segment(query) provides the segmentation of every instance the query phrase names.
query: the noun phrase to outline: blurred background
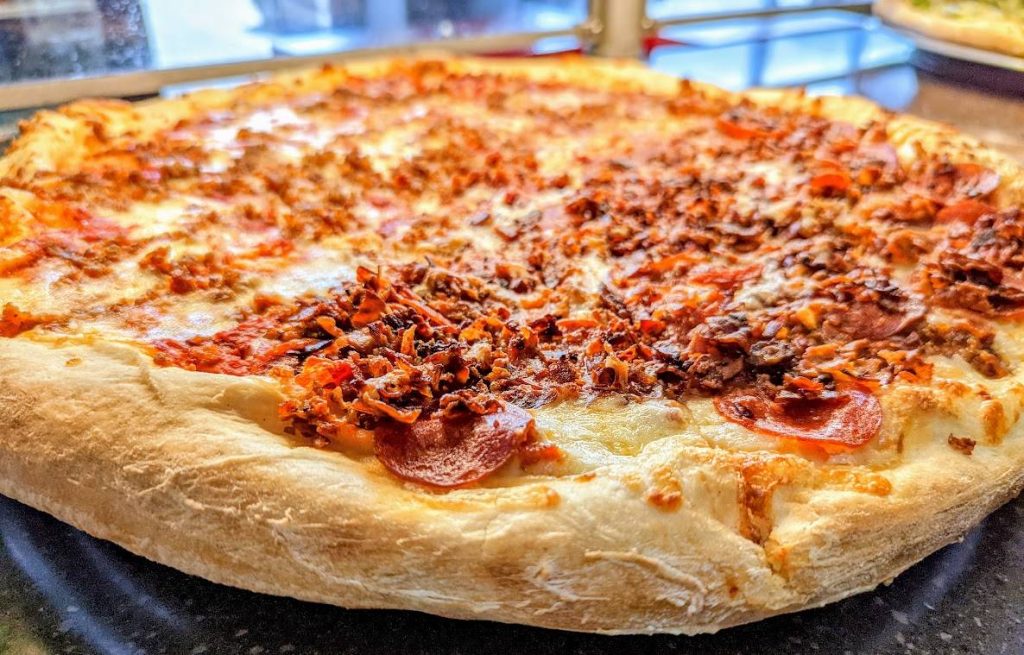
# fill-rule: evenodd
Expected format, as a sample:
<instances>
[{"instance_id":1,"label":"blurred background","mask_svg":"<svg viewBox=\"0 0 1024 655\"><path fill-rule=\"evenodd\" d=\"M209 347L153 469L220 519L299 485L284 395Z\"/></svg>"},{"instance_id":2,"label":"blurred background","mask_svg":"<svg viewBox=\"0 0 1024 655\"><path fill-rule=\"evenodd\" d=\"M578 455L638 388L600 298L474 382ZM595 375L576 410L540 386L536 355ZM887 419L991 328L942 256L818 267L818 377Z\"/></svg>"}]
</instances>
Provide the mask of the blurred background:
<instances>
[{"instance_id":1,"label":"blurred background","mask_svg":"<svg viewBox=\"0 0 1024 655\"><path fill-rule=\"evenodd\" d=\"M1024 158L1024 108L1009 99L1024 97L1024 60L976 50L965 58L965 48L936 52L935 42L888 27L871 14L871 3L848 0L0 0L0 143L14 135L16 121L34 109L85 96L140 97L179 93L198 84L232 83L258 72L381 51L394 52L425 44L447 50L495 55L546 55L575 52L646 58L655 69L737 90L754 86L803 86L812 94L862 94L891 109L909 111L952 123Z\"/></svg>"},{"instance_id":2,"label":"blurred background","mask_svg":"<svg viewBox=\"0 0 1024 655\"><path fill-rule=\"evenodd\" d=\"M0 0L0 82L103 75L114 72L163 70L287 57L330 54L365 48L471 37L525 35L512 49L541 54L582 48L576 29L589 18L586 0ZM852 71L904 63L913 49L909 41L884 28L868 15L870 3L803 0L648 0L646 14L654 21L709 19L658 29L648 47L659 65L734 88L755 84L804 84L836 78ZM496 51L508 50L496 39L491 47ZM490 46L483 39L476 50L487 51Z\"/></svg>"}]
</instances>

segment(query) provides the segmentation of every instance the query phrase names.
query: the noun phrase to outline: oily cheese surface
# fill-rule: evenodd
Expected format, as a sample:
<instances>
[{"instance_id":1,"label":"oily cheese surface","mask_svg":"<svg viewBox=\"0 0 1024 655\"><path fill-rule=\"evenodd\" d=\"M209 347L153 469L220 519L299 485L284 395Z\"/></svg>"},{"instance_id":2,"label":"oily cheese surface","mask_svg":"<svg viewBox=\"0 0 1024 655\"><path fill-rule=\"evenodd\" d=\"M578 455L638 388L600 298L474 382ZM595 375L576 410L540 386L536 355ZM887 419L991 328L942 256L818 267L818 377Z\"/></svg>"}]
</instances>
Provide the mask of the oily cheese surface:
<instances>
[{"instance_id":1,"label":"oily cheese surface","mask_svg":"<svg viewBox=\"0 0 1024 655\"><path fill-rule=\"evenodd\" d=\"M539 438L560 450L559 458L528 462L525 450L474 484L443 491L398 478L356 432L320 444L293 430L295 415L278 411L294 389L270 368L238 374L220 359L208 369L195 349L221 347L213 336L236 325L259 298L323 294L340 282L353 285L384 254L395 267L425 254L435 262L465 249L493 254L517 248L520 235L501 237L518 219L505 203L492 204L487 222L428 225L401 246L407 212L433 217L439 206L468 213L481 202L479 181L455 197L422 193L400 211L351 181L365 174L414 184L415 171L401 168L430 145L433 106L393 106L378 97L375 114L351 108L351 121L300 121L291 100L363 85L424 62L376 61L277 77L253 86L137 105L88 101L34 117L0 165L0 198L4 203L0 289L7 305L0 357L0 491L156 561L226 584L350 607L410 608L445 615L608 633L703 632L821 604L872 588L953 539L1019 490L1024 480L1020 327L1012 318L986 316L988 368L952 348L921 355L930 375L894 377L875 390L883 421L867 447L815 447L723 419L712 392L678 396L645 392L628 376L621 388L525 402ZM537 63L442 59L428 63L453 75L494 75L531 84L493 102L505 108L542 96L544 107L487 118L483 134L469 104L446 109L445 120L461 119L468 150L483 135L508 147L535 125L522 116L551 116L535 162L523 165L551 183L533 197L563 203L560 175L594 150L623 148L612 126L647 125L653 136L700 139L706 129L689 102L739 104L742 97L666 78L634 65L577 60ZM109 178L131 143L146 143L171 131L206 144L198 165L209 179L248 156L243 173L267 169L266 153L303 162L313 149L358 147L362 157L318 182L346 190L348 213L375 216L368 225L343 216L344 230L288 233L291 245L281 247L279 227L313 219L276 220L272 230L260 217L289 203L288 189L273 191L283 204L259 204L267 189L220 188L207 180L183 193L108 198L57 194L56 185L97 170ZM1000 182L975 194L1000 210L1020 205L1024 187L1018 165L941 126L890 114L858 99L811 100L793 92L764 92L747 95L752 106L856 126L881 123L902 167L909 169L927 153L995 172ZM583 252L563 274L574 291L560 309L563 331L587 330L603 285L628 265ZM784 283L763 271L732 300L754 307ZM594 132L556 132L560 115L611 126ZM160 185L178 184L167 172L186 149L161 149ZM639 112L637 106L683 97L682 114ZM86 227L92 231L84 251L55 238ZM931 311L927 326L954 322L962 307ZM104 207L102 222L66 213L76 206ZM122 183L143 187L146 174L133 159ZM714 302L712 285L693 281L697 301ZM220 221L241 198L253 208ZM632 97L604 115L607 97ZM728 121L718 127L741 139L744 131ZM764 170L765 183L794 172ZM97 259L95 243L117 246ZM620 371L616 354L603 370ZM892 266L897 283L911 274ZM236 255L228 266L216 253ZM374 119L387 129L365 129Z\"/></svg>"},{"instance_id":2,"label":"oily cheese surface","mask_svg":"<svg viewBox=\"0 0 1024 655\"><path fill-rule=\"evenodd\" d=\"M922 2L911 0L875 0L874 10L876 14L893 23L935 38L1020 57L1024 55L1024 8L1013 2L990 2L975 0L958 1L928 0Z\"/></svg>"}]
</instances>

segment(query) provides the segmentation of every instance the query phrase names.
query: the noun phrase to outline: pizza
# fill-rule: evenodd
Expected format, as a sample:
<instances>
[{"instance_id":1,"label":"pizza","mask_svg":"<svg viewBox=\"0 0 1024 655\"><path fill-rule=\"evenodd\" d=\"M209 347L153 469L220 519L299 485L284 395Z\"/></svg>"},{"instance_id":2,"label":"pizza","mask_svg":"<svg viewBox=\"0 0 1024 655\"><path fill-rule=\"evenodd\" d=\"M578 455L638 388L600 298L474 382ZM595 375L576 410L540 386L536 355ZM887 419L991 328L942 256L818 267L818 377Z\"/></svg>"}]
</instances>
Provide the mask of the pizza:
<instances>
[{"instance_id":1,"label":"pizza","mask_svg":"<svg viewBox=\"0 0 1024 655\"><path fill-rule=\"evenodd\" d=\"M88 99L34 116L0 162L0 492L150 559L226 585L348 607L413 609L444 615L604 633L700 633L822 604L873 588L959 536L1024 485L1024 337L1024 181L1019 164L946 127L889 112L859 98L811 98L793 90L733 93L655 73L638 64L572 58L532 61L425 56L336 65L144 104Z\"/></svg>"},{"instance_id":2,"label":"pizza","mask_svg":"<svg viewBox=\"0 0 1024 655\"><path fill-rule=\"evenodd\" d=\"M1024 0L875 0L873 7L875 13L894 25L908 28L929 37L1024 58Z\"/></svg>"}]
</instances>

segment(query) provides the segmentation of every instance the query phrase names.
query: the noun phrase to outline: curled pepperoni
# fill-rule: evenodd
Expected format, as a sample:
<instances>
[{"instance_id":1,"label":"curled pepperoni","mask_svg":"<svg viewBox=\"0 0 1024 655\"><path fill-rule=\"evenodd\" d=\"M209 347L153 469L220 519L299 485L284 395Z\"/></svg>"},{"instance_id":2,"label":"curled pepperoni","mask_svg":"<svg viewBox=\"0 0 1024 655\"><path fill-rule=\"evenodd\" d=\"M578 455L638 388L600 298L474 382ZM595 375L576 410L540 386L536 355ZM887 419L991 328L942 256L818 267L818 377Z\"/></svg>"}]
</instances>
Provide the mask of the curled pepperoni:
<instances>
[{"instance_id":1,"label":"curled pepperoni","mask_svg":"<svg viewBox=\"0 0 1024 655\"><path fill-rule=\"evenodd\" d=\"M534 425L532 416L521 408L504 403L498 411L485 415L463 413L453 417L447 417L436 414L409 425L393 422L384 423L376 429L374 439L376 456L387 469L398 477L418 483L445 488L458 487L481 480L504 465L528 438Z\"/></svg>"},{"instance_id":2,"label":"curled pepperoni","mask_svg":"<svg viewBox=\"0 0 1024 655\"><path fill-rule=\"evenodd\" d=\"M755 389L741 389L716 398L714 402L716 409L723 418L759 433L777 437L851 448L863 446L876 436L881 428L882 416L880 402L868 391L859 387L850 388L814 397L800 397L781 400L768 398L762 391Z\"/></svg>"}]
</instances>

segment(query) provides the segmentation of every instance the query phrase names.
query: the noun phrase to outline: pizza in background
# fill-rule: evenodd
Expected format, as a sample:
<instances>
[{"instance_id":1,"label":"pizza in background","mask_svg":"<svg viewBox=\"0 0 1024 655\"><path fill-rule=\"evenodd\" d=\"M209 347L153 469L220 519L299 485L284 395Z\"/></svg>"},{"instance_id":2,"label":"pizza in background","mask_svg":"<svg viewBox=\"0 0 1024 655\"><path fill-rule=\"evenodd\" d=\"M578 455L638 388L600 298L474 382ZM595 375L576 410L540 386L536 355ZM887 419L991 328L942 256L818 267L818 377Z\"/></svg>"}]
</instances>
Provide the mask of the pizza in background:
<instances>
[{"instance_id":1,"label":"pizza in background","mask_svg":"<svg viewBox=\"0 0 1024 655\"><path fill-rule=\"evenodd\" d=\"M1024 0L874 0L874 12L894 25L905 27L933 38L1020 57L1024 57Z\"/></svg>"}]
</instances>

